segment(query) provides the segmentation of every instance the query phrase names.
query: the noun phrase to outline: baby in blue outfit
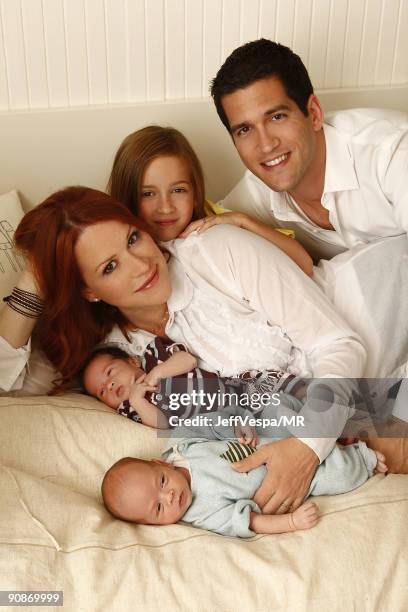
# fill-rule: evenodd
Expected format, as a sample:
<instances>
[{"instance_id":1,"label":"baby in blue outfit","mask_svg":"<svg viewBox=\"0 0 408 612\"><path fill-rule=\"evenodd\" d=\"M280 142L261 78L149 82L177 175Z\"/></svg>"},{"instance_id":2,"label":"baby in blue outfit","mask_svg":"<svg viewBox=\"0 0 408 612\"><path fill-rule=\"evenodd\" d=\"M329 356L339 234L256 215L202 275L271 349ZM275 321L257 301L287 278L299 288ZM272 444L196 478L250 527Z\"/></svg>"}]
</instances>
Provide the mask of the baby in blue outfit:
<instances>
[{"instance_id":1,"label":"baby in blue outfit","mask_svg":"<svg viewBox=\"0 0 408 612\"><path fill-rule=\"evenodd\" d=\"M232 427L219 424L219 413L215 412L206 426L192 427L179 427L176 432L178 440L170 439L162 458L149 461L128 457L120 460L111 467L105 475L102 486L102 494L106 508L117 518L142 524L157 525L173 524L181 520L194 526L230 536L250 537L258 533L278 533L311 528L318 522L317 505L309 499L293 512L281 515L264 515L252 498L267 474L264 464L246 473L239 473L233 469L233 462L246 456L254 451L254 447L237 441ZM385 472L387 468L382 455L369 449L362 441L345 447L336 446L323 463L318 467L309 489L308 496L345 493L363 484L375 472ZM238 407L222 410L222 419L238 415L244 416L246 411ZM288 408L295 399L282 393L282 400L288 402ZM272 440L260 438L259 446ZM264 408L262 416L268 417L268 408Z\"/></svg>"}]
</instances>

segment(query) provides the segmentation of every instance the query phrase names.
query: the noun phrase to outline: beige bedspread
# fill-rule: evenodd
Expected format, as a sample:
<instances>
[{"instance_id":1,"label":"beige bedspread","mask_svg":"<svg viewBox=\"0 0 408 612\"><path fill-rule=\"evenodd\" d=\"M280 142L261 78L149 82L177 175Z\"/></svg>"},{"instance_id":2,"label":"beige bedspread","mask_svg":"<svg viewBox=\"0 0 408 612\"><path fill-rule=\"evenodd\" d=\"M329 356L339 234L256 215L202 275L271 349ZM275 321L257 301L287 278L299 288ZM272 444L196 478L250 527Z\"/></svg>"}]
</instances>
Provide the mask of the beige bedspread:
<instances>
[{"instance_id":1,"label":"beige bedspread","mask_svg":"<svg viewBox=\"0 0 408 612\"><path fill-rule=\"evenodd\" d=\"M72 395L59 398L0 398L0 589L41 590L56 589L64 591L64 610L76 612L145 610L220 611L323 610L396 611L408 609L408 475L376 476L355 492L330 498L318 498L321 517L318 526L307 532L257 537L247 541L224 537L182 525L163 527L136 526L113 520L101 505L99 487L104 471L117 459L125 455L158 456L162 444L155 432L118 416L92 398Z\"/></svg>"}]
</instances>

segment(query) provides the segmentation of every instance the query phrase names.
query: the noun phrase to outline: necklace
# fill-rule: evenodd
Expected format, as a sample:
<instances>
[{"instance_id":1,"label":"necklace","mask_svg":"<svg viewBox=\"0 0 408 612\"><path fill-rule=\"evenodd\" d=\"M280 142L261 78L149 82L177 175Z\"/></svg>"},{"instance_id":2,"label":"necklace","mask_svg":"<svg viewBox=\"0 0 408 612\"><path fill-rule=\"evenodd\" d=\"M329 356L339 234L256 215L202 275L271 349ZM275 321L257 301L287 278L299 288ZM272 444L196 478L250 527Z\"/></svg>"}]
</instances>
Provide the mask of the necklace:
<instances>
[{"instance_id":1,"label":"necklace","mask_svg":"<svg viewBox=\"0 0 408 612\"><path fill-rule=\"evenodd\" d=\"M164 316L160 320L157 324L148 325L144 324L141 328L157 336L165 336L165 328L169 318L169 311L166 303L166 308Z\"/></svg>"}]
</instances>

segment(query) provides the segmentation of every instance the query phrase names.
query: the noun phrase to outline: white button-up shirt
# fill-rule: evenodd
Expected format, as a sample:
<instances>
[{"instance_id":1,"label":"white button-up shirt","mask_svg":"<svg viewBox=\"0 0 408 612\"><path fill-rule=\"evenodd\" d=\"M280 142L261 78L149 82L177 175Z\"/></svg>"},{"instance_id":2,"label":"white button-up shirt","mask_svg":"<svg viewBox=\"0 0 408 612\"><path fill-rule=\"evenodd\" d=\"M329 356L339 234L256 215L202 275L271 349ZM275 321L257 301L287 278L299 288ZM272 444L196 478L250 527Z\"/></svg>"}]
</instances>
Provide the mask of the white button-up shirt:
<instances>
[{"instance_id":1,"label":"white button-up shirt","mask_svg":"<svg viewBox=\"0 0 408 612\"><path fill-rule=\"evenodd\" d=\"M221 203L225 208L244 212L269 225L294 228L296 237L315 258L329 258L355 245L370 242L379 237L396 236L408 232L408 115L396 111L375 109L353 109L327 114L324 126L326 149L326 164L324 188L321 203L329 212L329 220L335 231L323 229L309 219L287 192L275 192L248 170L240 181Z\"/></svg>"},{"instance_id":2,"label":"white button-up shirt","mask_svg":"<svg viewBox=\"0 0 408 612\"><path fill-rule=\"evenodd\" d=\"M167 336L177 342L184 343L189 351L199 358L199 366L223 376L233 376L250 369L276 369L319 379L358 378L362 376L366 359L366 353L359 336L348 327L316 284L308 277L278 248L258 236L233 226L219 225L200 235L194 234L184 240L180 239L166 244L172 256L169 263L172 286L172 293L168 303L170 317L166 327ZM324 460L342 431L349 413L347 403L343 401L341 385L339 380L339 397L334 398L330 410L316 411L305 405L310 435L305 439L305 430L292 431L314 450L320 459ZM104 342L118 344L130 354L141 354L153 336L143 330L130 333L129 343L118 328L114 328ZM25 368L30 350L8 348L15 357L14 377ZM4 373L8 386L0 379L0 388L10 388L11 378ZM0 343L0 363L3 351Z\"/></svg>"},{"instance_id":3,"label":"white button-up shirt","mask_svg":"<svg viewBox=\"0 0 408 612\"><path fill-rule=\"evenodd\" d=\"M357 378L362 376L366 358L359 336L349 328L314 282L303 273L285 254L272 244L251 233L232 226L219 225L200 235L193 234L185 240L176 240L166 244L172 256L169 264L173 291L168 303L170 316L165 333L174 341L183 343L190 352L198 357L200 367L216 372L221 376L233 376L250 369L277 369L320 379ZM311 435L307 439L302 437L302 430L294 432L323 460L334 446L334 439L329 438L328 431L340 434L349 413L344 402L335 400L331 409L324 412L307 411ZM106 340L120 345L128 352L138 352L136 348L145 347L152 338L151 334L140 331L132 333L130 345L116 328Z\"/></svg>"}]
</instances>

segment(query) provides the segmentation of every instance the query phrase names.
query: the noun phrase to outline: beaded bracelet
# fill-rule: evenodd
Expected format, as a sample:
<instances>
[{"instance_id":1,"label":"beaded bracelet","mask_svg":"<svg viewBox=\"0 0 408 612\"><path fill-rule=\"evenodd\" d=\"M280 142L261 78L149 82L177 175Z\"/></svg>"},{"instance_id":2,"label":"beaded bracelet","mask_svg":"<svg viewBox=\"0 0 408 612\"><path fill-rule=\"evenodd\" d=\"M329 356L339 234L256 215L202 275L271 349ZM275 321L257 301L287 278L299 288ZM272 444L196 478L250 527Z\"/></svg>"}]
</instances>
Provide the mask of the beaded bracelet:
<instances>
[{"instance_id":1,"label":"beaded bracelet","mask_svg":"<svg viewBox=\"0 0 408 612\"><path fill-rule=\"evenodd\" d=\"M29 318L38 318L42 313L44 309L44 302L38 295L21 289L17 287L14 287L11 295L4 297L3 299L8 305L12 309L20 314Z\"/></svg>"}]
</instances>

